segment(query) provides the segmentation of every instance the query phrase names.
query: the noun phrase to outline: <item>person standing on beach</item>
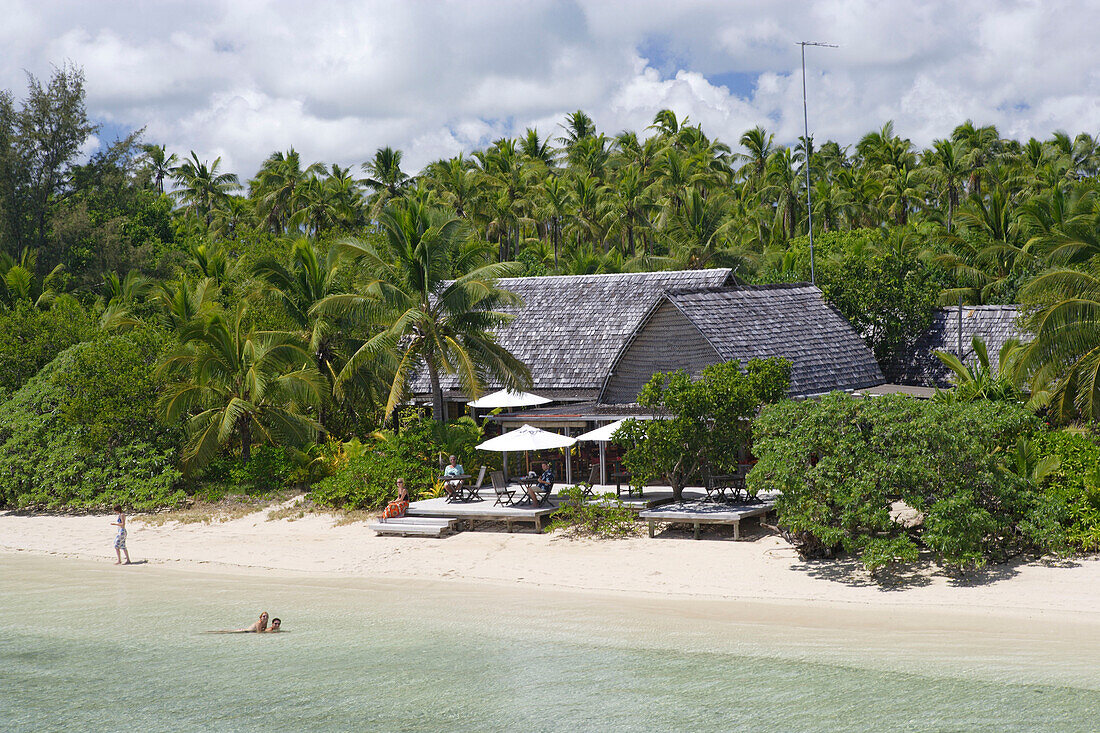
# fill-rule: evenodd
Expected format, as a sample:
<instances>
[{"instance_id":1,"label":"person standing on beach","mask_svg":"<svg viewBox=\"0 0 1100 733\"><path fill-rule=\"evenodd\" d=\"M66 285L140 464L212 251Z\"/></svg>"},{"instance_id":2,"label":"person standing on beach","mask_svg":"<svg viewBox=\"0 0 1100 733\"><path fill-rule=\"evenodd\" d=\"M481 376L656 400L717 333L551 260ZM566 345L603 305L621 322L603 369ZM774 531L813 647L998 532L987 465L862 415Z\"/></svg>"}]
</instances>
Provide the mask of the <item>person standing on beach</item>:
<instances>
[{"instance_id":1,"label":"person standing on beach","mask_svg":"<svg viewBox=\"0 0 1100 733\"><path fill-rule=\"evenodd\" d=\"M126 529L126 515L123 511L121 506L116 504L113 509L117 514L116 521L112 523L112 527L117 525L118 529L114 544L116 552L117 559L115 564L123 564L122 559L123 552L125 555L125 564L131 564L126 543L127 530Z\"/></svg>"}]
</instances>

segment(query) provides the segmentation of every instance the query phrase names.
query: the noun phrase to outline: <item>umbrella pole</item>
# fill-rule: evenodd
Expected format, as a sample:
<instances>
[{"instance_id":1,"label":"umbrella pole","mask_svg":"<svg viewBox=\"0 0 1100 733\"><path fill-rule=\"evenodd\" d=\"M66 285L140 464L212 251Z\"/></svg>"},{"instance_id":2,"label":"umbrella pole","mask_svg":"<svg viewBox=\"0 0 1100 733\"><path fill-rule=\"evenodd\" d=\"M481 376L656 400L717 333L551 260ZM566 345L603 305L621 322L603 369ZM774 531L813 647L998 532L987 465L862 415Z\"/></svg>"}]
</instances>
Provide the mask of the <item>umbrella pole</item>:
<instances>
[{"instance_id":1,"label":"umbrella pole","mask_svg":"<svg viewBox=\"0 0 1100 733\"><path fill-rule=\"evenodd\" d=\"M508 452L503 450L503 472L507 479L508 471Z\"/></svg>"},{"instance_id":2,"label":"umbrella pole","mask_svg":"<svg viewBox=\"0 0 1100 733\"><path fill-rule=\"evenodd\" d=\"M606 453L606 446L604 442L600 440L599 445L599 454L600 466L601 482L605 487L608 483L607 476Z\"/></svg>"}]
</instances>

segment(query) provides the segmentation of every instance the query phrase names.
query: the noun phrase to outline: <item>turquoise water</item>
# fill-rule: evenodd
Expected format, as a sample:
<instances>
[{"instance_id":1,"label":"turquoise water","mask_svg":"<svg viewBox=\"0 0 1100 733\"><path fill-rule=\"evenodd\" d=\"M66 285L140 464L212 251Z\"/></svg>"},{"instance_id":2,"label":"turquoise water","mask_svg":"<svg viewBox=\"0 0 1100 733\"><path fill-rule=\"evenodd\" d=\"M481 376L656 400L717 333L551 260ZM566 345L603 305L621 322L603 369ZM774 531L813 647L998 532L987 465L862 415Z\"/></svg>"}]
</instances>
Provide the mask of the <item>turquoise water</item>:
<instances>
[{"instance_id":1,"label":"turquoise water","mask_svg":"<svg viewBox=\"0 0 1100 733\"><path fill-rule=\"evenodd\" d=\"M146 566L122 567L50 558L0 558L0 728L4 731L82 730L223 731L375 730L416 731L556 730L947 731L1096 730L1100 703L1095 638L1067 628L1064 643L1033 644L1027 633L984 638L981 628L957 631L930 624L894 633L882 629L908 625L868 617L867 626L785 620L782 613L713 602L631 602L625 599L429 583L360 583L317 577L211 576ZM210 635L201 630L245 626L263 609L282 618L288 633L277 635Z\"/></svg>"}]
</instances>

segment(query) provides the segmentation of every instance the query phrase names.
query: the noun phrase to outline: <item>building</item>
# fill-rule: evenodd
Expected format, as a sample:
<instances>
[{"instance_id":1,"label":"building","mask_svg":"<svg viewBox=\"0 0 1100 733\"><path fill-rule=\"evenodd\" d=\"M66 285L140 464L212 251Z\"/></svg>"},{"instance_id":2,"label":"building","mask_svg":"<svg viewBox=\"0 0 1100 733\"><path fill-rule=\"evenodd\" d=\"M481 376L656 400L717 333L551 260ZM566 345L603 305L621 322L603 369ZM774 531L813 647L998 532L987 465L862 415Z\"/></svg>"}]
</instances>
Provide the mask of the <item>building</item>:
<instances>
[{"instance_id":1,"label":"building","mask_svg":"<svg viewBox=\"0 0 1100 733\"><path fill-rule=\"evenodd\" d=\"M523 303L512 308L515 318L497 332L500 343L530 368L534 393L554 400L547 406L503 413L492 418L505 429L527 423L573 435L624 417L645 413L635 402L640 389L656 373L684 369L695 377L708 365L735 360L745 363L754 358L781 357L791 361L790 397L808 398L836 390L852 392L884 384L885 380L873 355L845 318L823 299L819 289L804 283L757 286L739 286L728 269L500 279L499 286L517 295ZM558 474L570 481L598 462L606 477L608 461L616 462L616 448L586 443L569 452ZM464 413L466 398L454 377L444 376L442 385L449 415ZM427 378L419 374L411 384L415 402L431 402Z\"/></svg>"},{"instance_id":2,"label":"building","mask_svg":"<svg viewBox=\"0 0 1100 733\"><path fill-rule=\"evenodd\" d=\"M975 335L985 342L993 371L997 369L997 358L1001 349L1010 338L1025 341L1029 338L1019 326L1021 308L1017 305L987 305L944 308L936 311L929 329L908 348L903 350L883 367L889 382L931 388L948 388L952 371L935 354L941 350L955 354L967 365L974 363L976 357L972 348L972 340Z\"/></svg>"}]
</instances>

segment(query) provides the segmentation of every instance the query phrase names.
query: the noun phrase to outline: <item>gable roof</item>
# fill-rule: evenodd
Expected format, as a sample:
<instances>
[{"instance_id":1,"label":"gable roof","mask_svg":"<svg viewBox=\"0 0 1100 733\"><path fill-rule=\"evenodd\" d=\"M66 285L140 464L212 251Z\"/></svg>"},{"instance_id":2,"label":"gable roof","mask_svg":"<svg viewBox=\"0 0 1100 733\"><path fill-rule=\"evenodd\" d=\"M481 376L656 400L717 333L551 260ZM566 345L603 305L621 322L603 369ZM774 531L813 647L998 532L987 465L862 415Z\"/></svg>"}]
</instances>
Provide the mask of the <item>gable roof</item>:
<instances>
[{"instance_id":1,"label":"gable roof","mask_svg":"<svg viewBox=\"0 0 1100 733\"><path fill-rule=\"evenodd\" d=\"M960 328L960 313L957 307L937 309L928 330L915 341L911 347L902 351L886 363L884 369L891 382L931 387L949 387L951 372L934 354L939 349L958 355ZM970 364L975 358L971 342L975 334L985 341L993 370L997 368L997 356L1005 343L1012 338L1027 340L1027 336L1017 324L1021 311L1019 305L987 305L983 306L963 306L961 316L963 363Z\"/></svg>"},{"instance_id":2,"label":"gable roof","mask_svg":"<svg viewBox=\"0 0 1100 733\"><path fill-rule=\"evenodd\" d=\"M854 390L882 384L885 380L872 353L844 317L823 299L820 290L807 283L730 287L670 291L664 296L705 338L722 361L738 360L743 364L754 358L783 357L792 362L789 394L794 397L807 397L837 390ZM653 307L639 331L650 324L663 301ZM608 385L626 352L625 347L612 369ZM659 367L650 372L665 371Z\"/></svg>"},{"instance_id":3,"label":"gable roof","mask_svg":"<svg viewBox=\"0 0 1100 733\"><path fill-rule=\"evenodd\" d=\"M732 282L732 270L728 269L502 278L497 285L521 297L522 305L503 308L517 317L497 331L499 343L530 368L534 392L571 390L579 397L593 398L599 389L614 359L644 317L667 289L722 286ZM409 386L415 395L429 392L427 376L420 373ZM457 378L445 374L440 381L445 390L458 390ZM500 385L485 385L490 390Z\"/></svg>"}]
</instances>

